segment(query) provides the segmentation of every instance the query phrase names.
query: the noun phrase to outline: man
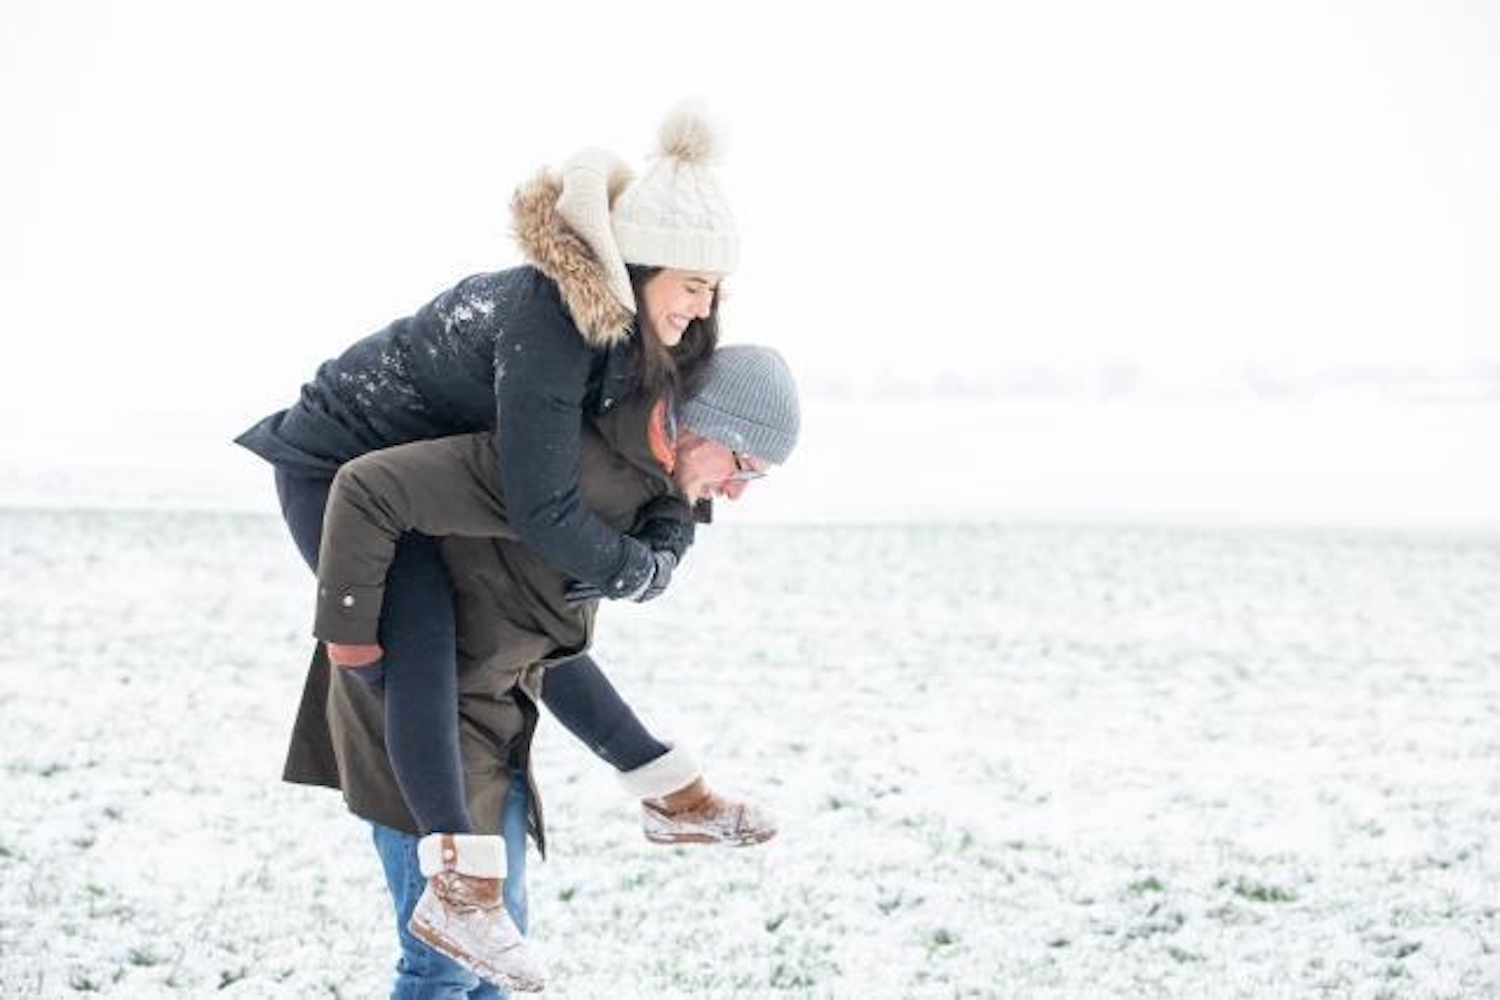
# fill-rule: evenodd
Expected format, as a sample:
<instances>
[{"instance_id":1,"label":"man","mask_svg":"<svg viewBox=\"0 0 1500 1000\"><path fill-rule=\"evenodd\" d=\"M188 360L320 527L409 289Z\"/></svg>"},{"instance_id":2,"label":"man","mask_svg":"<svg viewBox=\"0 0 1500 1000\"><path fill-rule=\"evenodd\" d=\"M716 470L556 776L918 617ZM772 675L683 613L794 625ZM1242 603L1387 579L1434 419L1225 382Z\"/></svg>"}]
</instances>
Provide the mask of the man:
<instances>
[{"instance_id":1,"label":"man","mask_svg":"<svg viewBox=\"0 0 1500 1000\"><path fill-rule=\"evenodd\" d=\"M375 838L397 913L402 952L395 995L491 996L474 976L423 946L430 946L486 979L521 989L541 987L541 971L524 947L524 828L545 848L541 808L529 775L529 746L547 666L587 655L598 604L516 540L497 483L492 436L481 433L409 444L360 457L341 468L330 494L322 543L315 634L326 643L370 644L380 617L385 576L401 533L413 530L438 537L454 589L460 662L460 741L474 835L418 837L384 752L384 711L379 691L328 666L321 646L310 671L284 777L289 781L340 787L351 811L375 824ZM618 531L663 518L687 524L695 502L718 496L734 499L794 449L800 422L795 386L781 357L767 348L729 345L713 354L698 389L675 416L665 401L633 400L585 427L579 454L580 489L587 504ZM622 784L642 801L643 827L653 842L756 843L775 833L764 813L714 795L682 748L661 748L659 755L622 771ZM597 711L629 712L621 703L596 706Z\"/></svg>"}]
</instances>

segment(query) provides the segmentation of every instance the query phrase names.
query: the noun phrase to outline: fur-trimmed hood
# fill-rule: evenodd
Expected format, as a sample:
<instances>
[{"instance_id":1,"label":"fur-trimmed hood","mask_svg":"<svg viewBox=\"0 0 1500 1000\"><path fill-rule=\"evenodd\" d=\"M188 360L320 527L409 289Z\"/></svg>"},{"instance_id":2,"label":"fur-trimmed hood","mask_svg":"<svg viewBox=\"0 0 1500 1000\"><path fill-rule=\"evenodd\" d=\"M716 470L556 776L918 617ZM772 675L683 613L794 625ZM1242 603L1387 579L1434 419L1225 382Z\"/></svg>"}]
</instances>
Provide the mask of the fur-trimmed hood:
<instances>
[{"instance_id":1,"label":"fur-trimmed hood","mask_svg":"<svg viewBox=\"0 0 1500 1000\"><path fill-rule=\"evenodd\" d=\"M563 190L562 180L551 171L543 170L532 180L517 189L511 203L514 234L527 261L557 285L562 299L584 340L594 348L606 348L627 338L631 332L634 316L612 293L607 270L582 237L567 225L557 210L557 204Z\"/></svg>"}]
</instances>

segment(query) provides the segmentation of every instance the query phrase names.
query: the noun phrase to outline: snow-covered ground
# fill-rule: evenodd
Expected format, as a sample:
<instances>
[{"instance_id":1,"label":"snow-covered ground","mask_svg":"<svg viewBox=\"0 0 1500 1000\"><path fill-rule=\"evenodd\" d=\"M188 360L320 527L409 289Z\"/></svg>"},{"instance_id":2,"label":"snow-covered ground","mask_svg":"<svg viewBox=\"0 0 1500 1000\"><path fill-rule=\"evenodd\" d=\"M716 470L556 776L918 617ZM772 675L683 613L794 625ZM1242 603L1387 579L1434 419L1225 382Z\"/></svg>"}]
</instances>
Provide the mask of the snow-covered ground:
<instances>
[{"instance_id":1,"label":"snow-covered ground","mask_svg":"<svg viewBox=\"0 0 1500 1000\"><path fill-rule=\"evenodd\" d=\"M648 847L609 773L553 724L544 725L537 754L553 849L531 868L533 936L551 968L551 997L796 996L901 997L1243 996L1472 997L1500 994L1500 862L1493 839L1500 812L1500 537L1492 533L995 525L799 527L729 523L705 532L669 597L649 606L607 609L599 659L658 729L694 745L718 783L772 803L784 832L766 847L732 852ZM394 935L367 833L331 793L283 786L277 778L306 655L311 584L275 519L258 514L0 511L0 742L0 992L7 996L379 996L388 986Z\"/></svg>"}]
</instances>

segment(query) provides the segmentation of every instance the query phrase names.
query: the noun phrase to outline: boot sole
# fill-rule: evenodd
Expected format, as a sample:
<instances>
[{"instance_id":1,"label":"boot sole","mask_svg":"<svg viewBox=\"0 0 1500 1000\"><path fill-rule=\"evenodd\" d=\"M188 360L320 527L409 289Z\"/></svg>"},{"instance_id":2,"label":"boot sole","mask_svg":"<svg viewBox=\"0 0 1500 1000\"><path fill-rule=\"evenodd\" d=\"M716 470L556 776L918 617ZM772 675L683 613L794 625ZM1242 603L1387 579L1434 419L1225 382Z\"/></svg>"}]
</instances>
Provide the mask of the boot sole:
<instances>
[{"instance_id":1,"label":"boot sole","mask_svg":"<svg viewBox=\"0 0 1500 1000\"><path fill-rule=\"evenodd\" d=\"M757 845L775 837L775 831L769 833L752 835L731 839L720 838L705 834L688 833L672 834L652 833L648 832L644 834L646 840L651 843L663 845L694 844L719 844L736 847Z\"/></svg>"},{"instance_id":2,"label":"boot sole","mask_svg":"<svg viewBox=\"0 0 1500 1000\"><path fill-rule=\"evenodd\" d=\"M489 982L507 989L519 992L543 992L544 981L518 978L482 962L476 962L464 951L427 924L413 921L408 924L408 930L417 938L429 947Z\"/></svg>"}]
</instances>

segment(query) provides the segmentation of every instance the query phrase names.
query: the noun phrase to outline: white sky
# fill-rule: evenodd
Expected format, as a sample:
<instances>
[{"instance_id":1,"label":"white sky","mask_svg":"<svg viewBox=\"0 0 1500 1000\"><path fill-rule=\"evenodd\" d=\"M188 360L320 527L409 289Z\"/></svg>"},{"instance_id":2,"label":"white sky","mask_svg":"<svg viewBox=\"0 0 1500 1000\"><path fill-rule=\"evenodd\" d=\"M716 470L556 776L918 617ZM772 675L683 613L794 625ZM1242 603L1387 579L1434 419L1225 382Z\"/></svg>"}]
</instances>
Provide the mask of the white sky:
<instances>
[{"instance_id":1,"label":"white sky","mask_svg":"<svg viewBox=\"0 0 1500 1000\"><path fill-rule=\"evenodd\" d=\"M1500 372L1500 6L1478 3L1032 4L669 4L10 3L0 12L0 304L5 308L1 459L17 460L18 418L81 446L92 429L149 427L165 450L184 440L218 441L263 412L287 404L318 362L467 274L516 263L505 206L516 183L585 145L607 145L639 163L665 110L683 95L701 96L731 133L722 175L739 219L744 251L725 316L727 337L771 343L786 351L810 392L936 387L1038 369L1106 367L1190 380L1237 368L1300 372L1355 366Z\"/></svg>"}]
</instances>

